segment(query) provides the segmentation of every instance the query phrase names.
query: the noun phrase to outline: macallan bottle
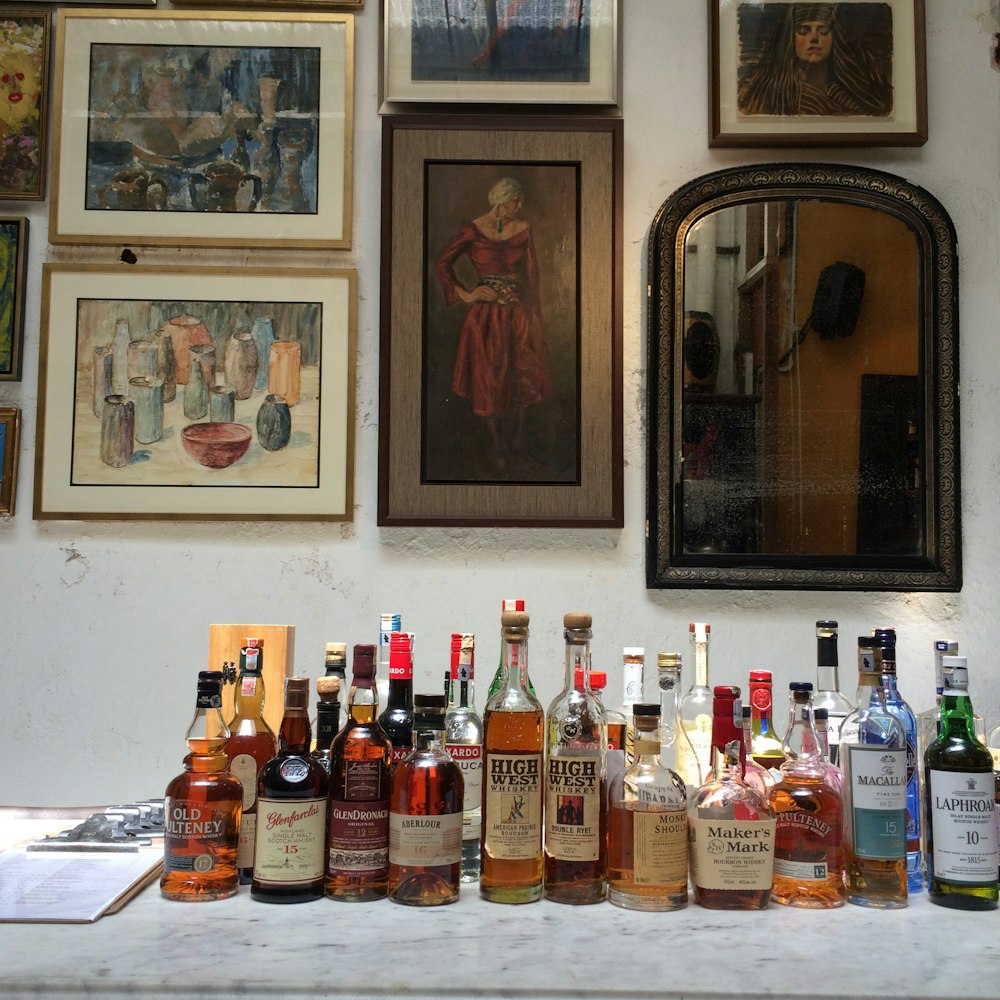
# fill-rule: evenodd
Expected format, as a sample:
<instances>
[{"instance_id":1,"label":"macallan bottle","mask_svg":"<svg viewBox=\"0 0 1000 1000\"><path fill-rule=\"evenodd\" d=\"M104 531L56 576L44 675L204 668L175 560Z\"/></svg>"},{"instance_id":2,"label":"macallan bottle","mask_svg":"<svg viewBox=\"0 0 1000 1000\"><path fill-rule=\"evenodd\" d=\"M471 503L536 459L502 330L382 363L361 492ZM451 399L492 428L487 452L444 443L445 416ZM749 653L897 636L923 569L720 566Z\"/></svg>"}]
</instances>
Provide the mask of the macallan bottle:
<instances>
[{"instance_id":1,"label":"macallan bottle","mask_svg":"<svg viewBox=\"0 0 1000 1000\"><path fill-rule=\"evenodd\" d=\"M252 879L257 815L257 781L260 770L277 752L278 740L262 716L264 702L263 659L263 643L255 638L247 638L245 646L240 651L239 674L236 683L235 706L236 713L229 727L231 735L226 745L230 771L239 779L243 787L243 808L240 830L238 857L241 884L249 884Z\"/></svg>"},{"instance_id":2,"label":"macallan bottle","mask_svg":"<svg viewBox=\"0 0 1000 1000\"><path fill-rule=\"evenodd\" d=\"M349 696L347 721L332 743L327 834L326 896L343 901L366 901L384 897L387 892L388 868L388 830L392 744L376 722L378 698L375 680L375 646L371 644L354 645L353 681Z\"/></svg>"},{"instance_id":3,"label":"macallan bottle","mask_svg":"<svg viewBox=\"0 0 1000 1000\"><path fill-rule=\"evenodd\" d=\"M379 726L389 738L393 746L392 757L393 764L407 755L412 747L413 681L413 633L403 632L393 632L389 637L389 676L388 699L386 707L378 719Z\"/></svg>"},{"instance_id":4,"label":"macallan bottle","mask_svg":"<svg viewBox=\"0 0 1000 1000\"><path fill-rule=\"evenodd\" d=\"M544 712L536 697L528 690L528 616L526 612L506 611L502 613L503 682L499 691L488 700L484 713L484 758L480 894L485 900L507 903L526 903L541 899L543 878L542 857Z\"/></svg>"},{"instance_id":5,"label":"macallan bottle","mask_svg":"<svg viewBox=\"0 0 1000 1000\"><path fill-rule=\"evenodd\" d=\"M638 704L633 707L635 738L635 760L626 770L610 779L608 789L608 898L613 904L630 909L661 911L677 909L687 904L688 862L687 794L684 783L676 773L661 764L659 736L660 705Z\"/></svg>"},{"instance_id":6,"label":"macallan bottle","mask_svg":"<svg viewBox=\"0 0 1000 1000\"><path fill-rule=\"evenodd\" d=\"M395 902L418 906L431 906L455 902L459 897L461 877L464 783L461 769L444 746L446 702L444 695L419 695L414 696L413 745L410 753L395 765L392 777L390 817L388 896Z\"/></svg>"},{"instance_id":7,"label":"macallan bottle","mask_svg":"<svg viewBox=\"0 0 1000 1000\"><path fill-rule=\"evenodd\" d=\"M681 724L687 736L687 742L682 741L678 746L677 770L689 788L697 789L711 773L711 760L713 699L712 692L708 686L708 646L710 625L706 623L691 623L689 627L690 637L694 647L695 677L691 686L680 700L679 711Z\"/></svg>"},{"instance_id":8,"label":"macallan bottle","mask_svg":"<svg viewBox=\"0 0 1000 1000\"><path fill-rule=\"evenodd\" d=\"M564 687L551 703L546 714L547 735L544 858L544 895L555 902L582 904L601 902L606 895L606 801L605 794L607 741L605 709L589 685L591 616L580 612L564 615L565 669ZM575 678L578 667L582 673L583 684L577 689Z\"/></svg>"},{"instance_id":9,"label":"macallan bottle","mask_svg":"<svg viewBox=\"0 0 1000 1000\"><path fill-rule=\"evenodd\" d=\"M165 793L164 865L160 883L162 895L169 899L184 901L216 900L234 895L238 889L237 848L243 797L243 786L227 769L229 763L223 748L229 733L220 713L222 672L201 671L198 676L196 710L186 736L190 753L184 757L184 772L169 783Z\"/></svg>"},{"instance_id":10,"label":"macallan bottle","mask_svg":"<svg viewBox=\"0 0 1000 1000\"><path fill-rule=\"evenodd\" d=\"M280 728L278 754L262 769L258 779L259 821L251 890L251 897L262 902L297 903L321 898L324 893L324 880L328 775L321 763L311 756L311 728L308 714L310 683L307 677L291 677L286 680L284 714Z\"/></svg>"},{"instance_id":11,"label":"macallan bottle","mask_svg":"<svg viewBox=\"0 0 1000 1000\"><path fill-rule=\"evenodd\" d=\"M504 657L503 646L501 646L499 662L487 692L487 701L501 690L503 683L503 669ZM521 599L502 599L501 614L507 611L525 612L525 601ZM529 676L527 686L531 694L535 695L535 689Z\"/></svg>"},{"instance_id":12,"label":"macallan bottle","mask_svg":"<svg viewBox=\"0 0 1000 1000\"><path fill-rule=\"evenodd\" d=\"M781 738L776 734L772 714L773 705L771 672L766 670L750 670L749 675L749 697L751 709L751 751L753 759L757 764L766 770L777 772L784 760L784 754Z\"/></svg>"},{"instance_id":13,"label":"macallan bottle","mask_svg":"<svg viewBox=\"0 0 1000 1000\"><path fill-rule=\"evenodd\" d=\"M843 721L856 707L839 689L838 622L830 620L818 620L816 624L817 654L817 688L813 701L815 709L825 708L827 712L827 744L829 748L829 758L832 764L839 767L839 752L840 732Z\"/></svg>"}]
</instances>

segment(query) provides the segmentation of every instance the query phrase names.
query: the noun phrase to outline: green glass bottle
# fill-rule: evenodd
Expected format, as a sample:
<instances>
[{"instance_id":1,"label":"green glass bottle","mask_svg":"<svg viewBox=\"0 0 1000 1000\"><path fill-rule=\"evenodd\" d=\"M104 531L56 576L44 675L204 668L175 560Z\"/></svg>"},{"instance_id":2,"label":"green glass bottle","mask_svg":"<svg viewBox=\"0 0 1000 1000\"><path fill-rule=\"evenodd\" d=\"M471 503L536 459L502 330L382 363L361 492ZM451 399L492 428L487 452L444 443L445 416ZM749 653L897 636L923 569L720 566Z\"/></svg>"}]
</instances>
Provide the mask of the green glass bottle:
<instances>
[{"instance_id":1,"label":"green glass bottle","mask_svg":"<svg viewBox=\"0 0 1000 1000\"><path fill-rule=\"evenodd\" d=\"M944 688L941 705L940 736L928 747L924 758L928 839L927 844L928 888L931 902L955 908L981 910L997 908L1000 891L998 883L997 832L994 815L994 782L992 755L975 736L973 708L968 693L967 661L965 657L947 656L943 658Z\"/></svg>"}]
</instances>

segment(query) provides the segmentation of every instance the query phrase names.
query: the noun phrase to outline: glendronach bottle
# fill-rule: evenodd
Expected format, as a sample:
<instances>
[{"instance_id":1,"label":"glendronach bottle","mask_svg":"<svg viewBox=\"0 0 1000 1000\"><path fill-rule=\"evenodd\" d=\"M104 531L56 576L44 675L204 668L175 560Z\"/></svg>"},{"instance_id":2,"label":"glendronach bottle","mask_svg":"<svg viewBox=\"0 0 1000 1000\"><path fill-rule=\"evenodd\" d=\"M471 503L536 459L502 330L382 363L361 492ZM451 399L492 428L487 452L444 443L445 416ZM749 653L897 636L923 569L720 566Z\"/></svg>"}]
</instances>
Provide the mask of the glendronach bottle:
<instances>
[{"instance_id":1,"label":"glendronach bottle","mask_svg":"<svg viewBox=\"0 0 1000 1000\"><path fill-rule=\"evenodd\" d=\"M331 758L325 889L327 897L348 902L367 901L384 897L387 892L388 868L388 830L392 744L377 723L378 697L375 678L375 645L358 643L353 650L353 682L350 690L347 720L331 745Z\"/></svg>"},{"instance_id":2,"label":"glendronach bottle","mask_svg":"<svg viewBox=\"0 0 1000 1000\"><path fill-rule=\"evenodd\" d=\"M388 896L395 902L418 906L443 905L459 899L461 877L464 785L461 769L448 753L444 745L446 702L444 695L419 695L414 696L413 745L410 753L397 763L393 771L390 816Z\"/></svg>"},{"instance_id":3,"label":"glendronach bottle","mask_svg":"<svg viewBox=\"0 0 1000 1000\"><path fill-rule=\"evenodd\" d=\"M972 704L968 694L967 658L946 656L943 661L945 683L941 706L941 736L928 748L924 761L927 796L928 852L928 888L931 901L939 905L968 910L996 909L998 905L998 859L992 755L976 738Z\"/></svg>"},{"instance_id":4,"label":"glendronach bottle","mask_svg":"<svg viewBox=\"0 0 1000 1000\"><path fill-rule=\"evenodd\" d=\"M708 685L708 640L711 626L706 623L690 623L689 630L695 654L695 678L693 684L680 700L679 711L681 724L688 738L686 743L682 740L678 747L677 770L689 788L698 788L711 772L711 761L713 697Z\"/></svg>"},{"instance_id":5,"label":"glendronach bottle","mask_svg":"<svg viewBox=\"0 0 1000 1000\"><path fill-rule=\"evenodd\" d=\"M503 669L504 655L502 644L499 661L487 692L487 701L501 690L503 683ZM525 612L525 601L521 599L503 599L501 605L501 614L507 611ZM537 694L529 676L527 686L532 695Z\"/></svg>"},{"instance_id":6,"label":"glendronach bottle","mask_svg":"<svg viewBox=\"0 0 1000 1000\"><path fill-rule=\"evenodd\" d=\"M564 616L565 677L563 690L552 700L546 714L547 739L544 856L544 895L553 901L574 904L602 902L606 893L606 716L602 703L589 687L591 615L583 613L569 613ZM578 689L574 681L578 668L582 674L582 684Z\"/></svg>"},{"instance_id":7,"label":"glendronach bottle","mask_svg":"<svg viewBox=\"0 0 1000 1000\"><path fill-rule=\"evenodd\" d=\"M608 898L613 904L629 909L660 911L677 909L687 904L688 863L687 795L684 783L676 773L661 764L659 736L660 706L655 704L636 704L632 710L635 733L635 760L626 770L610 779L608 789Z\"/></svg>"},{"instance_id":8,"label":"glendronach bottle","mask_svg":"<svg viewBox=\"0 0 1000 1000\"><path fill-rule=\"evenodd\" d=\"M235 699L235 715L229 726L231 734L226 744L230 770L241 782L243 789L243 804L238 853L241 884L249 884L252 880L256 830L257 810L256 805L258 776L261 769L278 752L277 738L263 717L264 696L263 663L263 644L258 638L247 638L245 646L241 648Z\"/></svg>"},{"instance_id":9,"label":"glendronach bottle","mask_svg":"<svg viewBox=\"0 0 1000 1000\"><path fill-rule=\"evenodd\" d=\"M816 624L817 652L817 688L813 701L815 711L822 708L827 710L827 740L829 759L832 764L839 767L839 735L843 721L856 707L839 689L838 622L831 620L818 620Z\"/></svg>"},{"instance_id":10,"label":"glendronach bottle","mask_svg":"<svg viewBox=\"0 0 1000 1000\"><path fill-rule=\"evenodd\" d=\"M766 670L750 670L749 675L749 686L751 713L751 751L754 761L764 769L777 773L784 760L784 752L781 739L776 735L772 715L773 700L771 672Z\"/></svg>"},{"instance_id":11,"label":"glendronach bottle","mask_svg":"<svg viewBox=\"0 0 1000 1000\"><path fill-rule=\"evenodd\" d=\"M186 735L190 753L184 757L184 772L169 783L165 793L164 867L160 882L161 894L168 899L184 901L202 901L226 898L237 893L239 881L237 850L243 795L242 785L227 769L229 763L223 748L229 733L220 713L222 673L218 671L201 671L198 676L196 710Z\"/></svg>"},{"instance_id":12,"label":"glendronach bottle","mask_svg":"<svg viewBox=\"0 0 1000 1000\"><path fill-rule=\"evenodd\" d=\"M484 713L484 760L480 894L485 900L507 903L526 903L541 899L543 877L542 856L544 713L536 697L528 689L528 616L526 612L504 611L501 618L503 647L503 682L500 690L488 700Z\"/></svg>"},{"instance_id":13,"label":"glendronach bottle","mask_svg":"<svg viewBox=\"0 0 1000 1000\"><path fill-rule=\"evenodd\" d=\"M326 644L325 673L323 677L317 678L316 687L319 700L317 704L315 749L313 755L329 774L330 768L330 751L332 743L340 727L340 700L346 685L346 643L331 642Z\"/></svg>"},{"instance_id":14,"label":"glendronach bottle","mask_svg":"<svg viewBox=\"0 0 1000 1000\"><path fill-rule=\"evenodd\" d=\"M255 851L251 897L262 902L297 903L321 898L324 893L324 877L328 776L321 764L310 755L311 729L308 714L310 683L306 677L291 677L285 681L285 709L280 729L278 754L260 771L257 789L260 820Z\"/></svg>"},{"instance_id":15,"label":"glendronach bottle","mask_svg":"<svg viewBox=\"0 0 1000 1000\"><path fill-rule=\"evenodd\" d=\"M407 755L412 748L413 680L413 664L412 657L414 634L406 632L393 632L389 638L389 678L388 701L385 709L378 718L379 726L389 738L393 747L392 759L393 764Z\"/></svg>"}]
</instances>

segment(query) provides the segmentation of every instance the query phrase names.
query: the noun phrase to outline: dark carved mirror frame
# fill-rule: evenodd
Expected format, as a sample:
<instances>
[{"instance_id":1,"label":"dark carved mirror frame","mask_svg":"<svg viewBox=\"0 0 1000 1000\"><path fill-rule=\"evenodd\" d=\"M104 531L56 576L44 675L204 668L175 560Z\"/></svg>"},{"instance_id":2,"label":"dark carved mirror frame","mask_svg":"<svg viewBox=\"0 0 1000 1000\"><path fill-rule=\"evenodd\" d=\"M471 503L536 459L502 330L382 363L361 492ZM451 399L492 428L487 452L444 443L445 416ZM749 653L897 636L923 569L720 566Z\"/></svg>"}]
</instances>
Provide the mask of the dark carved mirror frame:
<instances>
[{"instance_id":1,"label":"dark carved mirror frame","mask_svg":"<svg viewBox=\"0 0 1000 1000\"><path fill-rule=\"evenodd\" d=\"M947 212L931 194L895 175L862 167L801 163L735 167L699 177L672 194L658 210L651 228L648 253L648 399L647 587L885 591L957 591L961 589L958 324L958 265L956 233ZM920 443L924 511L922 552L918 555L867 554L836 555L685 552L683 542L684 483L682 465L685 239L692 224L718 208L781 199L821 200L870 207L901 220L916 236L920 302L919 385L923 409L923 433Z\"/></svg>"}]
</instances>

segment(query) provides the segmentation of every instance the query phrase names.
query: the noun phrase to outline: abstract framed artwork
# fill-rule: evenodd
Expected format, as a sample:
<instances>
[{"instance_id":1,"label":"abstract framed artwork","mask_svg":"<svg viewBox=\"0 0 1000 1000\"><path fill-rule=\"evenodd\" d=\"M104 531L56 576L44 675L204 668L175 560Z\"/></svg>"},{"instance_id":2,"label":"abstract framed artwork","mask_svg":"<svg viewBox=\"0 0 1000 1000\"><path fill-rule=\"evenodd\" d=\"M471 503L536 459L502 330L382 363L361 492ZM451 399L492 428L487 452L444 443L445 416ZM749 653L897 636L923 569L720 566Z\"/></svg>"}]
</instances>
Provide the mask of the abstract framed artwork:
<instances>
[{"instance_id":1,"label":"abstract framed artwork","mask_svg":"<svg viewBox=\"0 0 1000 1000\"><path fill-rule=\"evenodd\" d=\"M246 268L45 264L42 277L42 316L34 516L40 519L350 520L352 516L354 363L356 318L356 272L350 269Z\"/></svg>"},{"instance_id":2,"label":"abstract framed artwork","mask_svg":"<svg viewBox=\"0 0 1000 1000\"><path fill-rule=\"evenodd\" d=\"M10 8L0 14L0 200L42 200L45 195L47 108L49 70L50 13Z\"/></svg>"},{"instance_id":3,"label":"abstract framed artwork","mask_svg":"<svg viewBox=\"0 0 1000 1000\"><path fill-rule=\"evenodd\" d=\"M621 119L599 118L388 116L383 119L382 275L378 524L427 525L622 527Z\"/></svg>"},{"instance_id":4,"label":"abstract framed artwork","mask_svg":"<svg viewBox=\"0 0 1000 1000\"><path fill-rule=\"evenodd\" d=\"M353 126L353 14L180 11L130 11L110 17L102 10L59 10L57 22L53 152L54 174L49 226L50 242L156 246L264 246L345 249L351 245Z\"/></svg>"},{"instance_id":5,"label":"abstract framed artwork","mask_svg":"<svg viewBox=\"0 0 1000 1000\"><path fill-rule=\"evenodd\" d=\"M619 59L620 45L619 0L570 0L561 4L545 0L383 0L382 15L381 86L383 102L502 103L614 106L619 103Z\"/></svg>"},{"instance_id":6,"label":"abstract framed artwork","mask_svg":"<svg viewBox=\"0 0 1000 1000\"><path fill-rule=\"evenodd\" d=\"M711 89L709 121L710 147L917 146L927 141L927 117L924 0L841 0L831 3L805 3L794 0L709 0Z\"/></svg>"},{"instance_id":7,"label":"abstract framed artwork","mask_svg":"<svg viewBox=\"0 0 1000 1000\"><path fill-rule=\"evenodd\" d=\"M16 489L20 432L20 410L14 407L0 406L0 515L13 515L15 511Z\"/></svg>"},{"instance_id":8,"label":"abstract framed artwork","mask_svg":"<svg viewBox=\"0 0 1000 1000\"><path fill-rule=\"evenodd\" d=\"M25 217L0 217L0 381L19 381L21 377L24 320L23 315L26 276L26 264L28 221Z\"/></svg>"}]
</instances>

